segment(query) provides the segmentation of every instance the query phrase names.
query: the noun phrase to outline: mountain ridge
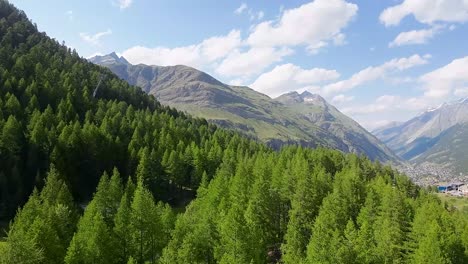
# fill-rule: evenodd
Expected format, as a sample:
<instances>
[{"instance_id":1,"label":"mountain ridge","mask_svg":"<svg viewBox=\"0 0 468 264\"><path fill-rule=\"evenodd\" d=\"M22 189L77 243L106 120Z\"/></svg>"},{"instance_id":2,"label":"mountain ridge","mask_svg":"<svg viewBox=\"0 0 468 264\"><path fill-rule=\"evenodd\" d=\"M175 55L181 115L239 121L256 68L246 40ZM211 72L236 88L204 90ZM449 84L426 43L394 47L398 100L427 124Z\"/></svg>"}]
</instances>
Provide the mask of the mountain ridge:
<instances>
[{"instance_id":1,"label":"mountain ridge","mask_svg":"<svg viewBox=\"0 0 468 264\"><path fill-rule=\"evenodd\" d=\"M468 162L468 156L460 152L449 152L459 148L463 139L468 139L468 133L464 133L468 128L468 98L462 98L454 101L444 103L435 108L431 108L425 111L403 123L397 123L393 126L388 126L384 128L374 130L373 133L383 142L402 158L415 164L419 164L427 162L437 164L445 168L449 168L453 170L454 174L461 173L468 174L468 168L462 164Z\"/></svg>"},{"instance_id":2,"label":"mountain ridge","mask_svg":"<svg viewBox=\"0 0 468 264\"><path fill-rule=\"evenodd\" d=\"M307 91L301 93L295 92L286 93L276 98L272 98L245 86L236 86L224 84L208 74L191 67L181 65L171 66L150 66L142 64L132 65L124 58L112 53L104 56L98 56L88 59L94 63L108 68L117 75L131 84L141 87L145 92L152 94L162 103L197 116L205 118L212 122L225 127L234 128L268 143L275 148L279 148L285 144L297 144L313 147L330 147L341 151L367 155L371 160L390 161L399 160L391 151L375 137L353 120L343 114L319 95L315 95Z\"/></svg>"}]
</instances>

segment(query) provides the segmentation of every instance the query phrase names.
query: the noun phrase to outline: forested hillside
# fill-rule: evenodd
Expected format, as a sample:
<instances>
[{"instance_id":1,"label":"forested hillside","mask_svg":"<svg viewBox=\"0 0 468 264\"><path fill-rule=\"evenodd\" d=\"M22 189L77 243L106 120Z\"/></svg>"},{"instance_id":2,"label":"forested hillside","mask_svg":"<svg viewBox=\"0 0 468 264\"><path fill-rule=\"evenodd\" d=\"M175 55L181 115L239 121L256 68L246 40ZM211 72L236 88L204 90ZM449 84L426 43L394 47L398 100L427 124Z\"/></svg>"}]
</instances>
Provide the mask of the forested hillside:
<instances>
[{"instance_id":1,"label":"forested hillside","mask_svg":"<svg viewBox=\"0 0 468 264\"><path fill-rule=\"evenodd\" d=\"M233 149L240 152L253 151L263 147L229 132L219 130L200 119L193 119L173 109L163 107L152 97L120 80L104 68L94 65L79 57L77 53L49 38L43 33L39 33L23 12L17 10L5 1L0 1L0 193L0 218L10 218L19 204L23 204L35 186L41 188L50 164L54 164L59 174L63 176L75 199L85 201L90 199L103 172L110 171L115 167L121 172L124 180L130 175L134 175L137 165L144 156L152 162L151 174L156 175L147 181L157 190L157 198L169 201L175 198L178 191L196 190L204 171L210 179L219 165L224 152ZM100 79L103 79L96 92Z\"/></svg>"},{"instance_id":2,"label":"forested hillside","mask_svg":"<svg viewBox=\"0 0 468 264\"><path fill-rule=\"evenodd\" d=\"M107 70L87 62L74 52L39 32L26 16L4 0L0 0L0 209L3 219L9 219L17 210L4 239L0 241L0 263L254 263L468 263L468 216L441 203L438 198L415 185L405 176L366 159L332 150L288 147L276 152L256 142L184 115L173 109L161 107L154 98L120 80Z\"/></svg>"}]
</instances>

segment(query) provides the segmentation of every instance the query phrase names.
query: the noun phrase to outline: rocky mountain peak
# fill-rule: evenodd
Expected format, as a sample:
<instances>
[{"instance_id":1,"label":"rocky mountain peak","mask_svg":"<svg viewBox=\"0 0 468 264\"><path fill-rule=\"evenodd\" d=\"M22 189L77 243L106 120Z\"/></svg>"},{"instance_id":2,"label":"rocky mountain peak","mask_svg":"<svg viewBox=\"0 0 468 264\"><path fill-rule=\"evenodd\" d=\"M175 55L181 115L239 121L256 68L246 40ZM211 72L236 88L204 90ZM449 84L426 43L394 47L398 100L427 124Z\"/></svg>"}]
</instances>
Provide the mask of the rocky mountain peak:
<instances>
[{"instance_id":1,"label":"rocky mountain peak","mask_svg":"<svg viewBox=\"0 0 468 264\"><path fill-rule=\"evenodd\" d=\"M291 92L274 99L247 87L229 86L217 80L208 74L190 67L179 65L173 66L139 65L122 65L117 58L117 54L108 54L107 58L99 57L94 59L95 63L107 67L113 72L133 85L137 85L147 92L154 95L161 103L209 120L224 127L233 128L264 141L274 148L278 148L285 144L293 143L313 147L320 146L334 148L342 151L368 155L372 160L389 161L398 161L397 157L373 136L348 117L344 115L318 95L305 91L300 93L296 91ZM117 63L99 63L103 58Z\"/></svg>"},{"instance_id":2,"label":"rocky mountain peak","mask_svg":"<svg viewBox=\"0 0 468 264\"><path fill-rule=\"evenodd\" d=\"M276 98L275 100L285 104L297 104L301 103L314 105L325 106L327 103L325 99L319 95L317 94L313 94L308 91L305 91L300 94L296 91L294 91L282 95Z\"/></svg>"},{"instance_id":3,"label":"rocky mountain peak","mask_svg":"<svg viewBox=\"0 0 468 264\"><path fill-rule=\"evenodd\" d=\"M119 57L115 52L112 52L112 53L105 55L98 55L88 59L91 62L97 64L105 64L109 65L114 64L122 64L129 65L130 63L122 56Z\"/></svg>"}]
</instances>

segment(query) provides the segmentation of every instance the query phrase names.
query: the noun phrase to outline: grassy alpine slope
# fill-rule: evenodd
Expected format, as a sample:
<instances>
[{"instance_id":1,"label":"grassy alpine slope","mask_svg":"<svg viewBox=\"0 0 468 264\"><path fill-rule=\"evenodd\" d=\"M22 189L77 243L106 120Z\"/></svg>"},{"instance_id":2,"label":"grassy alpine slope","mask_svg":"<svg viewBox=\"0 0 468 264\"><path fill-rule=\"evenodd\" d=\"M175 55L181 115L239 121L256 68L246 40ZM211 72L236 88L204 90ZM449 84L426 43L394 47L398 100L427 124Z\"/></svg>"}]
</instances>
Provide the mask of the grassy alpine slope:
<instances>
[{"instance_id":1,"label":"grassy alpine slope","mask_svg":"<svg viewBox=\"0 0 468 264\"><path fill-rule=\"evenodd\" d=\"M154 95L162 104L171 106L196 116L201 117L224 127L236 129L247 135L258 138L276 148L291 143L314 147L319 146L338 149L344 152L365 155L373 160L388 161L398 161L397 157L388 148L356 122L339 111L320 97L307 92L300 94L293 92L273 99L248 87L231 86L224 84L205 73L190 67L180 65L163 67L159 66L134 65L113 53L105 56L97 56L89 60L94 63L107 67L113 72L130 83L138 86L148 93Z\"/></svg>"}]
</instances>

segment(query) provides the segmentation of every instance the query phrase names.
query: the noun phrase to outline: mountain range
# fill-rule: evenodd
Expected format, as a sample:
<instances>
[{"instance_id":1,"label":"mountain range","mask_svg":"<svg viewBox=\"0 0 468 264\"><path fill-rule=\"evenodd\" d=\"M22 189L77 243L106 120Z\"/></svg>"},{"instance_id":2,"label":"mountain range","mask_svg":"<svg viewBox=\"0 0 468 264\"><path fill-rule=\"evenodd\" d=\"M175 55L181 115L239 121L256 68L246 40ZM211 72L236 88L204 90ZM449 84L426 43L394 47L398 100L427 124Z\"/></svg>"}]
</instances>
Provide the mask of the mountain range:
<instances>
[{"instance_id":1,"label":"mountain range","mask_svg":"<svg viewBox=\"0 0 468 264\"><path fill-rule=\"evenodd\" d=\"M402 158L416 164L430 163L435 164L445 169L449 169L457 173L468 174L468 155L466 151L468 148L468 98L442 104L438 108L430 109L406 122L400 123L394 123L378 129L373 132L376 136Z\"/></svg>"},{"instance_id":2,"label":"mountain range","mask_svg":"<svg viewBox=\"0 0 468 264\"><path fill-rule=\"evenodd\" d=\"M365 155L374 160L398 162L399 158L386 146L373 135L349 117L343 114L318 94L291 92L273 99L248 87L228 85L203 72L193 68L181 65L173 66L151 66L142 64L133 65L115 53L102 56L96 56L88 60L94 63L109 68L112 72L132 85L139 86L146 92L155 96L159 102L198 117L202 117L224 127L236 129L247 135L260 139L276 149L285 144L300 144L304 146L333 148L346 152Z\"/></svg>"}]
</instances>

